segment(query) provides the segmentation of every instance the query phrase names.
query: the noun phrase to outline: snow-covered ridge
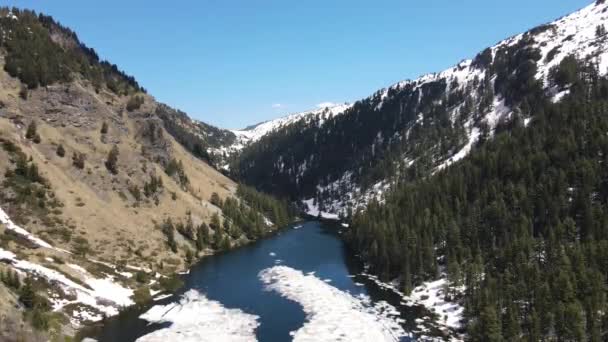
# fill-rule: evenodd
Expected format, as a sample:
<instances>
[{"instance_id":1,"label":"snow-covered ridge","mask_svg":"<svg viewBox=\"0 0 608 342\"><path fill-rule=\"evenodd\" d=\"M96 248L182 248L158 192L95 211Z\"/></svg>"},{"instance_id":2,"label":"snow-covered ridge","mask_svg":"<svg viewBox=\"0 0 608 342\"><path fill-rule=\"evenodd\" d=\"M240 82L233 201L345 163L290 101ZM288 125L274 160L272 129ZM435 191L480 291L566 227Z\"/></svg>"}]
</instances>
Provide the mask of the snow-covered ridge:
<instances>
[{"instance_id":1,"label":"snow-covered ridge","mask_svg":"<svg viewBox=\"0 0 608 342\"><path fill-rule=\"evenodd\" d=\"M574 55L581 59L590 59L598 64L601 75L608 72L608 47L606 43L608 36L598 36L596 32L598 26L608 23L608 3L594 2L578 11L524 33L507 38L490 47L493 58L501 47L515 46L527 35L535 40L532 46L540 50L542 57L537 63L538 69L536 78L545 82L547 92L553 94L555 102L568 93L549 88L547 80L550 69L558 64L567 56ZM444 80L447 85L446 93L450 93L456 90L464 90L476 81L481 81L485 78L487 71L484 66L477 65L470 59L465 59L454 66L439 72L425 74L415 79L401 81L377 91L363 100L371 102L377 110L381 110L385 102L390 99L390 93L398 94L399 90L408 87L418 88L435 81ZM249 128L231 131L237 136L235 144L209 151L216 154L227 154L238 153L241 149L273 131L294 123L303 118L313 118L325 115L332 116L342 114L353 105L346 104L293 114L258 124ZM492 130L499 120L510 117L512 108L493 108L487 113L482 113ZM475 127L469 124L466 128L470 136L466 146L471 146L476 140ZM463 158L471 148L459 152L454 161ZM459 104L451 113L453 119L460 106ZM445 167L452 162L439 161Z\"/></svg>"},{"instance_id":2,"label":"snow-covered ridge","mask_svg":"<svg viewBox=\"0 0 608 342\"><path fill-rule=\"evenodd\" d=\"M283 296L302 305L308 319L301 328L291 333L294 341L398 341L410 335L403 330L400 324L402 322L396 309L386 302L380 302L375 305L371 305L366 298L353 297L350 293L341 291L322 280L311 274L306 275L299 271L286 266L276 266L263 270L259 275L261 280L266 284L266 288L277 292Z\"/></svg>"},{"instance_id":3,"label":"snow-covered ridge","mask_svg":"<svg viewBox=\"0 0 608 342\"><path fill-rule=\"evenodd\" d=\"M249 144L258 140L265 135L282 127L284 127L296 122L304 118L318 118L324 119L336 116L343 113L353 105L350 104L342 104L334 106L319 108L313 110L295 113L279 118L260 123L251 127L239 130L235 130L231 131L237 136L237 142L234 146L235 149L240 149Z\"/></svg>"},{"instance_id":4,"label":"snow-covered ridge","mask_svg":"<svg viewBox=\"0 0 608 342\"><path fill-rule=\"evenodd\" d=\"M578 11L557 20L550 24L550 28L536 35L535 36L536 45L541 51L543 58L539 64L539 68L536 78L546 81L551 68L559 64L562 59L570 55L574 55L582 59L590 57L596 62L599 67L600 74L605 74L608 70L608 54L605 31L602 36L598 36L597 31L598 25L604 25L608 24L608 3L600 4L596 2ZM552 59L547 58L550 53L555 53Z\"/></svg>"},{"instance_id":5,"label":"snow-covered ridge","mask_svg":"<svg viewBox=\"0 0 608 342\"><path fill-rule=\"evenodd\" d=\"M608 3L594 2L580 10L544 25L545 30L529 31L535 42L534 46L541 50L542 57L537 65L539 70L535 78L546 81L550 69L560 63L567 56L574 55L581 59L592 57L598 63L601 74L606 74L608 70L608 53L606 41L607 36L596 36L597 25L608 25ZM474 66L471 59L465 59L456 65L440 72L425 74L413 80L403 80L377 92L369 98L378 98L380 102L378 106L381 107L382 100L386 99L389 89L399 89L412 84L418 87L429 82L445 79L449 85L452 80L456 80L461 86L477 77L482 78L485 74L485 70ZM490 48L494 56L497 50L502 47L516 45L526 34L519 34L500 41ZM550 52L554 54L551 58L547 58Z\"/></svg>"},{"instance_id":6,"label":"snow-covered ridge","mask_svg":"<svg viewBox=\"0 0 608 342\"><path fill-rule=\"evenodd\" d=\"M578 11L524 33L505 39L489 48L493 59L499 49L517 45L524 37L533 39L531 46L540 50L541 57L537 64L536 79L543 82L546 93L556 102L568 94L568 90L553 89L548 81L549 71L556 66L566 57L574 55L579 59L594 62L598 67L601 75L608 73L608 35L602 32L602 26L608 25L608 3L600 3L594 2ZM454 66L440 72L425 74L413 80L405 80L379 90L363 101L369 101L376 110L380 111L391 96L400 96L399 92L407 87L414 90L432 82L443 81L447 85L446 95L458 90L463 90L476 102L480 102L480 95L473 91L475 82L482 82L487 74L486 68L467 58ZM472 118L477 115L482 118L481 122L487 124L491 134L501 120L508 119L516 108L507 107L500 95L495 95L492 105L484 113L471 113L464 125L467 135L460 148L454 150L448 155L439 157L433 170L437 172L466 157L480 136L480 127ZM365 194L352 183L349 192L345 194L339 194L338 198L348 198L350 203L356 203L355 207L364 206L371 198L381 199L387 189L369 189ZM325 203L324 216L332 216L345 210L344 201L332 199L329 203ZM463 105L462 103L450 108L450 118L454 121ZM416 162L415 158L406 154L400 159L408 161L407 168ZM312 205L311 201L303 201L309 212L319 213ZM325 190L333 187L333 184L326 185L318 184L317 188ZM421 112L413 126L423 122L423 115ZM526 126L530 121L529 113L523 113ZM402 137L396 137L408 139L409 131ZM348 170L343 178L348 178Z\"/></svg>"},{"instance_id":7,"label":"snow-covered ridge","mask_svg":"<svg viewBox=\"0 0 608 342\"><path fill-rule=\"evenodd\" d=\"M546 81L550 69L559 64L562 59L570 55L575 55L582 59L592 56L599 67L601 75L608 71L608 50L605 42L607 37L596 37L596 29L598 25L608 23L608 3L601 3L594 2L578 11L545 25L546 30L532 30L528 33L536 40L534 46L540 49L542 57L538 64L537 79ZM482 80L486 74L486 70L481 66L475 65L471 59L464 59L456 65L440 72L424 74L415 79L400 81L388 87L379 90L363 100L369 100L375 103L376 110L380 110L387 99L391 90L400 90L407 86L421 87L426 84L440 80L445 80L448 87L448 93L456 89L449 89L453 84L457 84L457 89L463 89L476 80ZM353 104L344 104L287 115L283 117L267 121L241 130L231 130L236 136L236 141L232 145L219 148L210 149L209 152L220 155L237 153L245 147L271 132L294 123L304 118L312 118L326 116L331 117L344 113ZM522 33L502 40L490 48L493 58L499 48L516 44L526 35ZM565 93L556 94L560 99ZM467 127L472 133L474 127ZM227 168L227 164L221 167Z\"/></svg>"}]
</instances>

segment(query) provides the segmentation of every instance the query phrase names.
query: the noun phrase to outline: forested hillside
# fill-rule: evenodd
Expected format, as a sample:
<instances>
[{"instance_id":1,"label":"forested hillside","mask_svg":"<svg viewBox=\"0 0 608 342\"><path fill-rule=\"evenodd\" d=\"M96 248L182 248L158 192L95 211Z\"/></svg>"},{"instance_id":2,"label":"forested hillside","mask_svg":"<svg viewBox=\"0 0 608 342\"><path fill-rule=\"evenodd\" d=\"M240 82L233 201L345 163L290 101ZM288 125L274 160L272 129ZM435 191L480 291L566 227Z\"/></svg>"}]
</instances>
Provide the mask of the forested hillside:
<instances>
[{"instance_id":1,"label":"forested hillside","mask_svg":"<svg viewBox=\"0 0 608 342\"><path fill-rule=\"evenodd\" d=\"M445 270L452 287L465 286L464 302L469 338L474 341L556 340L565 341L604 341L608 330L606 291L608 275L608 174L606 167L608 150L608 78L598 76L597 65L567 57L551 72L552 82L561 89L569 89L569 94L556 104L534 92L520 93L519 99L530 104L531 123L525 126L521 117L516 115L499 127L493 140L479 144L464 160L428 178L400 184L388 195L384 204L372 203L363 211L354 216L349 240L385 279L399 277L406 292L424 280L435 279Z\"/></svg>"},{"instance_id":2,"label":"forested hillside","mask_svg":"<svg viewBox=\"0 0 608 342\"><path fill-rule=\"evenodd\" d=\"M445 71L398 83L357 102L341 114L326 119L306 118L274 131L244 149L231 166L233 174L248 183L270 192L300 200L313 199L316 205L330 212L346 214L351 209L359 207L372 198L378 198L389 185L398 182L415 180L432 174L465 156L474 144L491 138L496 128L515 115L527 123L537 102L547 97L556 102L569 91L557 87L549 81L549 70L569 56L596 63L602 74L606 72L606 3L597 2L575 13L505 40L481 52L473 60L466 60Z\"/></svg>"},{"instance_id":3,"label":"forested hillside","mask_svg":"<svg viewBox=\"0 0 608 342\"><path fill-rule=\"evenodd\" d=\"M91 82L97 92L104 86L118 95L126 95L139 91L145 91L132 76L128 76L118 69L116 65L100 60L95 50L81 43L74 32L58 23L51 17L28 10L0 8L0 46L6 50L4 69L13 77L17 77L30 89L40 86L45 86L58 82L67 82L72 80L76 77L83 77Z\"/></svg>"}]
</instances>

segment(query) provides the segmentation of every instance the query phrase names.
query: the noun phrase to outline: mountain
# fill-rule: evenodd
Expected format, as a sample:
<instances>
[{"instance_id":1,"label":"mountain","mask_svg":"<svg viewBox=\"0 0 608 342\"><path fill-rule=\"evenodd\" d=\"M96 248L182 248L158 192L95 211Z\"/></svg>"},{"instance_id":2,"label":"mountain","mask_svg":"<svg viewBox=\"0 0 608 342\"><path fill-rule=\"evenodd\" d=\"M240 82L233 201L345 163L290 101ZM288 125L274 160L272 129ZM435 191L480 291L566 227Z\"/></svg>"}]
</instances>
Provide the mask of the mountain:
<instances>
[{"instance_id":1,"label":"mountain","mask_svg":"<svg viewBox=\"0 0 608 342\"><path fill-rule=\"evenodd\" d=\"M250 144L259 140L264 136L275 131L293 124L302 120L308 121L319 120L321 124L327 119L342 114L352 106L346 103L345 104L337 105L327 106L313 110L291 114L280 118L259 123L241 130L236 130L232 131L237 137L237 144L233 146L235 150L239 150Z\"/></svg>"},{"instance_id":2,"label":"mountain","mask_svg":"<svg viewBox=\"0 0 608 342\"><path fill-rule=\"evenodd\" d=\"M136 80L109 62L103 61L72 32L49 17L16 9L0 8L0 234L0 341L62 339L85 321L97 321L119 312L120 307L149 302L153 296L180 286L174 274L185 269L200 256L246 244L293 220L294 209L264 192L296 201L311 214L344 219L344 237L379 281L390 281L419 302L427 301L429 291L459 305L458 315L441 307L432 307L447 336L478 341L527 340L604 340L608 329L607 311L608 247L608 176L605 166L608 153L607 2L597 1L582 10L503 41L444 71L395 84L354 103L294 114L233 132L190 119L187 114L156 101ZM226 175L250 185L238 184Z\"/></svg>"},{"instance_id":3,"label":"mountain","mask_svg":"<svg viewBox=\"0 0 608 342\"><path fill-rule=\"evenodd\" d=\"M445 71L398 83L353 104L343 114L324 120L300 120L267 134L244 149L230 168L241 180L265 190L303 202L310 213L344 218L344 235L350 246L367 264L368 270L410 298L424 298L449 339L477 341L604 341L608 331L607 309L608 173L606 168L608 119L608 3L598 0L579 11L500 42ZM456 305L449 308L434 305L437 296Z\"/></svg>"},{"instance_id":4,"label":"mountain","mask_svg":"<svg viewBox=\"0 0 608 342\"><path fill-rule=\"evenodd\" d=\"M351 108L349 104L326 106L312 110L290 114L286 116L252 125L243 129L235 130L230 130L213 127L203 122L191 119L184 113L167 116L166 124L174 126L176 122L187 131L191 132L202 139L205 147L206 156L212 163L215 167L224 172L228 172L230 161L239 155L242 149L257 141L264 136L301 120L323 120L343 113L346 109Z\"/></svg>"},{"instance_id":5,"label":"mountain","mask_svg":"<svg viewBox=\"0 0 608 342\"><path fill-rule=\"evenodd\" d=\"M431 175L466 156L477 143L487 140L507 125L517 115L527 126L534 115L530 110L536 100L547 97L557 102L570 91L562 86L563 80L551 78L551 71L571 56L596 63L601 75L605 74L608 64L603 27L606 20L606 3L599 1L577 12L502 41L480 53L473 60L465 60L444 71L397 83L347 107L342 114L325 119L293 120L270 131L261 130L256 135L249 130L236 134L243 137L254 136L256 141L247 145L230 166L233 175L264 190L305 202L310 212L324 212L344 215L357 208L361 208L373 198L379 198L394 184ZM529 97L532 92L538 96Z\"/></svg>"},{"instance_id":6,"label":"mountain","mask_svg":"<svg viewBox=\"0 0 608 342\"><path fill-rule=\"evenodd\" d=\"M84 45L73 32L47 16L24 10L0 8L0 203L0 341L63 339L61 335L71 335L82 323L117 314L121 307L147 301L159 292L173 289L179 284L174 274L185 269L199 257L248 243L289 222L293 213L285 203L234 182L211 167L207 147L230 143L235 134L190 119L186 114L156 101L135 80L110 63L99 59L94 50Z\"/></svg>"},{"instance_id":7,"label":"mountain","mask_svg":"<svg viewBox=\"0 0 608 342\"><path fill-rule=\"evenodd\" d=\"M527 35L513 37L488 53L489 71L494 73L494 85L508 116L498 121L491 133L469 134L472 144L459 151L450 165L440 164L422 177L402 180L380 202L374 201L352 216L346 240L367 262L370 270L385 280L396 279L405 293L419 294L424 284L443 281L443 297L460 305L462 312L455 326L453 312L438 307L434 312L446 320L445 329L471 341L605 341L608 328L605 314L608 272L604 261L608 239L608 174L606 167L608 116L607 38L605 28L608 10L605 2L597 2L580 11L527 33L535 40L523 44ZM523 48L525 55L535 56L525 63L523 78L517 68L501 71L504 65L516 65ZM513 83L505 88L499 82L502 75L513 77ZM500 46L506 46L508 52L500 61ZM484 120L491 123L495 115L485 115Z\"/></svg>"}]
</instances>

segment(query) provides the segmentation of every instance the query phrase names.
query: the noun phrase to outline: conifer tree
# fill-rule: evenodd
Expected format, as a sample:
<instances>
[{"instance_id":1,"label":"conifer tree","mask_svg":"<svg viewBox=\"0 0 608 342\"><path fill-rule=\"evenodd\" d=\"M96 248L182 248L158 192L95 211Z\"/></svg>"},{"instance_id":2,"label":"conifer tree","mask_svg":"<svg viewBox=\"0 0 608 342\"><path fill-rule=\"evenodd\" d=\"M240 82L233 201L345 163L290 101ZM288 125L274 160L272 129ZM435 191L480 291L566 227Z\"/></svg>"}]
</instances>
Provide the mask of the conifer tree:
<instances>
[{"instance_id":1,"label":"conifer tree","mask_svg":"<svg viewBox=\"0 0 608 342\"><path fill-rule=\"evenodd\" d=\"M102 124L101 128L100 133L103 135L108 133L108 126L107 122L104 121Z\"/></svg>"},{"instance_id":2,"label":"conifer tree","mask_svg":"<svg viewBox=\"0 0 608 342\"><path fill-rule=\"evenodd\" d=\"M111 173L115 175L118 174L118 165L117 167L119 151L117 145L114 145L110 151L109 152L105 163L106 167Z\"/></svg>"},{"instance_id":3,"label":"conifer tree","mask_svg":"<svg viewBox=\"0 0 608 342\"><path fill-rule=\"evenodd\" d=\"M34 139L37 134L37 125L35 121L31 121L28 126L27 128L25 137L30 140Z\"/></svg>"},{"instance_id":4,"label":"conifer tree","mask_svg":"<svg viewBox=\"0 0 608 342\"><path fill-rule=\"evenodd\" d=\"M62 158L64 157L66 152L62 144L59 144L56 150L57 157L58 156Z\"/></svg>"}]
</instances>

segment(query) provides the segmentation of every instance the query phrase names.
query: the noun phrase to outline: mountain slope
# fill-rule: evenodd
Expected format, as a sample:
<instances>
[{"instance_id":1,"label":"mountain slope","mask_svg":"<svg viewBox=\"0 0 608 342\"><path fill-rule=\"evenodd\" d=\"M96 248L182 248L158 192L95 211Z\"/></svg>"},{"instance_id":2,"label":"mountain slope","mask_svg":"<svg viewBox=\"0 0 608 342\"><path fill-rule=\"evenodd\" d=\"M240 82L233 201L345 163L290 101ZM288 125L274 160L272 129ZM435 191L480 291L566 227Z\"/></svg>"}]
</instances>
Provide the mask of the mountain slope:
<instances>
[{"instance_id":1,"label":"mountain slope","mask_svg":"<svg viewBox=\"0 0 608 342\"><path fill-rule=\"evenodd\" d=\"M244 149L231 168L238 177L267 191L301 200L308 199L312 209L345 214L349 208L355 208L380 195L392 184L399 180L411 180L433 173L464 157L478 141L485 141L516 115L527 124L531 118L530 108L535 100L547 96L557 101L569 91L549 79L550 71L571 55L596 63L603 75L608 65L605 41L606 3L597 2L573 14L505 40L483 51L472 60L466 60L451 68L439 73L425 75L415 80L400 82L357 102L341 115L321 122L294 122L268 134ZM522 98L533 92L537 97Z\"/></svg>"},{"instance_id":2,"label":"mountain slope","mask_svg":"<svg viewBox=\"0 0 608 342\"><path fill-rule=\"evenodd\" d=\"M197 147L195 143L185 143L191 146L190 150L196 155L200 155L211 162L215 167L224 172L229 171L229 165L231 160L238 156L243 148L257 141L264 136L301 120L324 119L338 115L344 112L351 105L344 104L330 106L293 114L260 123L238 130L227 130L211 126L203 122L191 119L184 113L173 110L167 110L165 114L160 115L165 119L165 124L176 128L176 137L188 137L184 140L192 140L194 136L202 142Z\"/></svg>"},{"instance_id":3,"label":"mountain slope","mask_svg":"<svg viewBox=\"0 0 608 342\"><path fill-rule=\"evenodd\" d=\"M107 62L100 61L95 52L80 42L75 34L49 17L32 12L0 8L0 254L0 302L17 302L16 306L0 305L1 327L24 326L24 336L0 328L0 340L36 339L39 334L43 340L74 334L73 330L86 321L96 321L119 312L120 307L149 300L156 293L174 288L176 284L175 273L186 268L199 257L244 244L274 230L292 217L286 205L246 187L242 187L210 166L206 146L231 138L222 136L216 139L194 133L187 115L158 102L141 88L134 79ZM214 134L223 132L201 123L195 124Z\"/></svg>"},{"instance_id":4,"label":"mountain slope","mask_svg":"<svg viewBox=\"0 0 608 342\"><path fill-rule=\"evenodd\" d=\"M443 297L460 303L464 310L458 325L445 324L453 333L467 332L467 340L476 341L550 340L587 341L603 341L608 331L606 316L607 272L605 255L608 242L608 174L605 166L608 147L608 77L601 75L595 64L575 59L564 60L548 79L552 82L566 74L573 76L563 85L570 91L554 104L551 97L536 99L534 92L522 97L535 103L530 108L531 120L528 125L516 118L508 122L508 129L497 130L493 139L477 145L460 161L424 179L398 184L384 199L383 204L373 201L353 218L346 238L368 263L370 269L385 280L397 279L406 294L420 284L441 278ZM435 312L442 317L453 317L451 312L441 309Z\"/></svg>"}]
</instances>

